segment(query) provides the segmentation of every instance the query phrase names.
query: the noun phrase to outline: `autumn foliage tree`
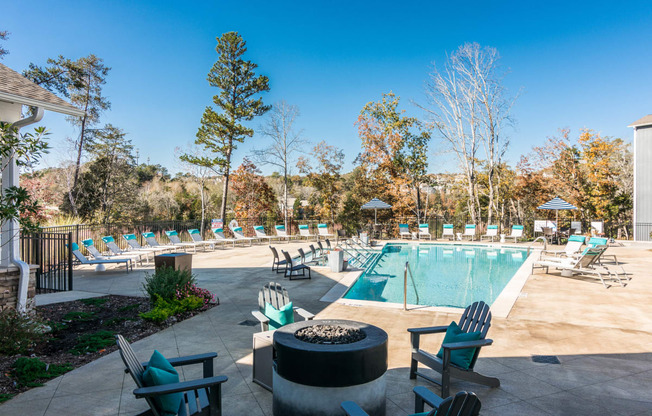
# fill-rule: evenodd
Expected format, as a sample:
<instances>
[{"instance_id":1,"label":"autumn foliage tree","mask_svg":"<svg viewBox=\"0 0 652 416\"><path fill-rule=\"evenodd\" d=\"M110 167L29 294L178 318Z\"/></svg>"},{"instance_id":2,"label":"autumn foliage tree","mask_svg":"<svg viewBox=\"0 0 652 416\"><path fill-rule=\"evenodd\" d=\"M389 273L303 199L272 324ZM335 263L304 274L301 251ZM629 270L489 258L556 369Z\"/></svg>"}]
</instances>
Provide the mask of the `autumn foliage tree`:
<instances>
[{"instance_id":1,"label":"autumn foliage tree","mask_svg":"<svg viewBox=\"0 0 652 416\"><path fill-rule=\"evenodd\" d=\"M263 215L277 212L277 201L276 196L273 190L267 183L258 168L249 159L245 158L242 163L232 174L232 191L235 202L234 207L235 216L239 218L258 218Z\"/></svg>"},{"instance_id":2,"label":"autumn foliage tree","mask_svg":"<svg viewBox=\"0 0 652 416\"><path fill-rule=\"evenodd\" d=\"M300 158L297 165L302 173L307 175L307 181L309 185L315 188L319 195L319 203L320 207L319 218L328 217L334 222L340 196L341 186L341 172L344 162L344 153L342 149L329 145L323 140L313 148L311 154L317 163L314 169L310 164L309 160L305 157Z\"/></svg>"}]
</instances>

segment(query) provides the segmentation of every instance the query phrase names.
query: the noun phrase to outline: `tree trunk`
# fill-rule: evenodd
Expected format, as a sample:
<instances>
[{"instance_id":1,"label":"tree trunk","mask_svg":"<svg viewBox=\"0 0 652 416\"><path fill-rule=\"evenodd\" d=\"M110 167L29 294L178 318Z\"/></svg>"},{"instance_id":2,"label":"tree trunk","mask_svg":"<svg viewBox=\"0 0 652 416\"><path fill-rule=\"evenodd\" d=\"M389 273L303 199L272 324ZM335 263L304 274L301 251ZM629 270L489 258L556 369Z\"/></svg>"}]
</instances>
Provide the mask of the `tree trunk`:
<instances>
[{"instance_id":1,"label":"tree trunk","mask_svg":"<svg viewBox=\"0 0 652 416\"><path fill-rule=\"evenodd\" d=\"M287 161L287 157L285 157L284 170L284 226L287 231L288 229L288 189L287 182L288 184Z\"/></svg>"},{"instance_id":2,"label":"tree trunk","mask_svg":"<svg viewBox=\"0 0 652 416\"><path fill-rule=\"evenodd\" d=\"M229 140L229 149L226 155L226 164L225 171L223 177L224 178L223 191L221 208L220 212L222 221L226 222L226 208L228 193L228 189L230 174L230 163L232 148L232 142L233 141Z\"/></svg>"}]
</instances>

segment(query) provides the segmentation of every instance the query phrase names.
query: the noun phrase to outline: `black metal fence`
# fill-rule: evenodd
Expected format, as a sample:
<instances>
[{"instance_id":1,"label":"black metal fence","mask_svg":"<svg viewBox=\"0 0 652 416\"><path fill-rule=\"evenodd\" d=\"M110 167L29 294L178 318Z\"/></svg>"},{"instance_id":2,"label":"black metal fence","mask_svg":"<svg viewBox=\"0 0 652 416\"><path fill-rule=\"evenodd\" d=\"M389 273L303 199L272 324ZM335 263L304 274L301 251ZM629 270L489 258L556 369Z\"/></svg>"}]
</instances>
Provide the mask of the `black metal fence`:
<instances>
[{"instance_id":1,"label":"black metal fence","mask_svg":"<svg viewBox=\"0 0 652 416\"><path fill-rule=\"evenodd\" d=\"M29 264L34 264L39 266L36 272L36 293L44 293L71 290L73 289L73 278L72 233L39 232L34 234L22 235L20 240L21 258Z\"/></svg>"}]
</instances>

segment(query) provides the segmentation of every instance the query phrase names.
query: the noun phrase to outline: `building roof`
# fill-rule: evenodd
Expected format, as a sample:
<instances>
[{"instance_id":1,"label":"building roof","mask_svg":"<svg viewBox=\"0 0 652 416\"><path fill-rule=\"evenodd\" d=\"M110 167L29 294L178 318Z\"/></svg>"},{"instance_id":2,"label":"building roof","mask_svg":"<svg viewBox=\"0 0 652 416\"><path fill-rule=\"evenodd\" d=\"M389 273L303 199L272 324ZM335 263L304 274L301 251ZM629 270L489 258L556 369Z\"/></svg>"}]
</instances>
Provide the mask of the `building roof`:
<instances>
[{"instance_id":1,"label":"building roof","mask_svg":"<svg viewBox=\"0 0 652 416\"><path fill-rule=\"evenodd\" d=\"M0 101L4 101L24 105L35 107L40 107L44 109L68 115L77 116L83 116L84 112L45 89L34 83L15 71L0 63Z\"/></svg>"},{"instance_id":2,"label":"building roof","mask_svg":"<svg viewBox=\"0 0 652 416\"><path fill-rule=\"evenodd\" d=\"M634 128L639 127L652 125L652 114L650 114L634 122L627 127L632 127Z\"/></svg>"}]
</instances>

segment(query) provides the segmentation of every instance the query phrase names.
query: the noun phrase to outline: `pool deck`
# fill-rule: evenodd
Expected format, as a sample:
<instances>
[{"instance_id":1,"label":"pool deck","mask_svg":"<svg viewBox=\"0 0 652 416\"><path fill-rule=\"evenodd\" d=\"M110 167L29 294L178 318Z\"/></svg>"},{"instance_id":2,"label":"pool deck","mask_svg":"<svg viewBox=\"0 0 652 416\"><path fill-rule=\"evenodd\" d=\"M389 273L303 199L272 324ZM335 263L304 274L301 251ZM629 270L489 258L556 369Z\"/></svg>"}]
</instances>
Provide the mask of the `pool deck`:
<instances>
[{"instance_id":1,"label":"pool deck","mask_svg":"<svg viewBox=\"0 0 652 416\"><path fill-rule=\"evenodd\" d=\"M482 350L475 370L500 378L502 387L492 389L471 383L453 382L451 391L466 389L476 392L482 401L482 415L652 415L652 315L649 310L652 293L652 245L627 243L627 247L613 247L607 252L616 254L632 277L625 288L615 285L606 289L596 280L559 277L559 273L547 275L540 271L528 278L510 313L505 318L494 317L489 334L495 344ZM251 382L252 336L260 327L246 325L254 319L249 311L256 309L258 289L267 281L279 281L287 288L295 305L317 314L317 318L353 319L374 324L388 332L390 339L387 403L388 415L409 415L413 409L412 388L417 385L429 386L437 393L437 388L422 380L408 380L410 348L407 328L447 324L460 318L457 310L434 311L417 308L406 311L394 308L326 302L320 300L340 282L351 280L355 272L333 273L324 268L314 269L312 280L288 280L270 270L271 254L266 244L252 247L233 248L198 254L192 259L199 286L215 292L222 302L219 306L133 344L134 350L145 361L155 348L170 357L212 351L218 352L214 373L227 375L230 379L223 387L224 415L271 415L271 393ZM50 415L73 414L116 415L135 414L146 409L145 402L133 398L134 382L124 372L118 352L114 352L14 398L0 406L0 415ZM87 267L75 270L74 286L77 292L37 296L37 303L42 304L75 297L114 294L140 296L145 271L151 271L151 267L138 269L128 274L121 269L97 273ZM532 355L555 355L562 364L541 364L532 361ZM434 335L421 344L435 352L441 342L441 335ZM183 379L199 377L201 368L189 368L180 373ZM293 253L308 243L277 244Z\"/></svg>"}]
</instances>

